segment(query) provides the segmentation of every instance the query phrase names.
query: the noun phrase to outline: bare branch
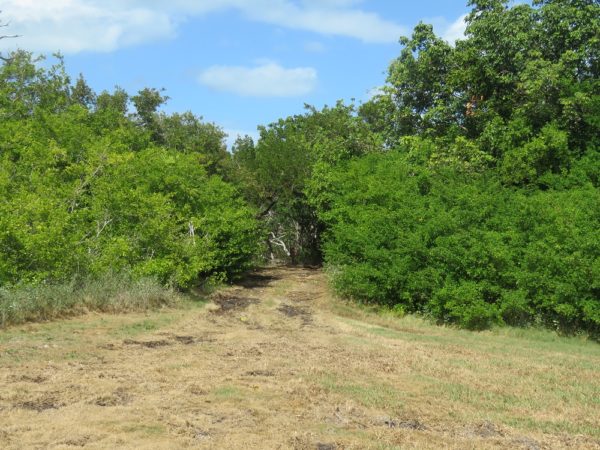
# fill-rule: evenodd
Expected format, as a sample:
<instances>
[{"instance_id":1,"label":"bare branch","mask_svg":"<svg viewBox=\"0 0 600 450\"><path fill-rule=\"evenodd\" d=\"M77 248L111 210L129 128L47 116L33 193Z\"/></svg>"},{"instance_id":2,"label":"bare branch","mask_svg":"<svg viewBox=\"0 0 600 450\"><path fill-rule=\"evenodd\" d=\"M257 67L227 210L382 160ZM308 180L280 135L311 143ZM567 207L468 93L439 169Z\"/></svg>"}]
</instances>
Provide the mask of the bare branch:
<instances>
[{"instance_id":1,"label":"bare branch","mask_svg":"<svg viewBox=\"0 0 600 450\"><path fill-rule=\"evenodd\" d=\"M291 253L285 243L282 239L281 237L278 237L272 232L270 233L271 237L269 240L271 244L281 247L287 256L290 257Z\"/></svg>"},{"instance_id":2,"label":"bare branch","mask_svg":"<svg viewBox=\"0 0 600 450\"><path fill-rule=\"evenodd\" d=\"M7 39L19 38L22 35L0 35L0 40ZM2 56L4 55L0 54L0 60L6 63L10 63L13 59L13 58ZM11 22L0 22L0 28L4 28L9 26ZM0 13L2 13L1 9Z\"/></svg>"},{"instance_id":3,"label":"bare branch","mask_svg":"<svg viewBox=\"0 0 600 450\"><path fill-rule=\"evenodd\" d=\"M189 221L188 226L188 231L189 235L192 239L192 245L194 246L196 245L195 234L195 227L192 221Z\"/></svg>"},{"instance_id":4,"label":"bare branch","mask_svg":"<svg viewBox=\"0 0 600 450\"><path fill-rule=\"evenodd\" d=\"M97 239L104 230L113 220L114 219L107 219L105 218L102 223L99 221L97 221L97 228L96 233L96 237Z\"/></svg>"},{"instance_id":5,"label":"bare branch","mask_svg":"<svg viewBox=\"0 0 600 450\"><path fill-rule=\"evenodd\" d=\"M82 182L75 190L71 204L69 208L69 212L72 213L78 207L77 201L80 195L84 192L87 187L93 180L104 168L104 164L100 162L100 165L95 168L92 174L91 174L85 179Z\"/></svg>"}]
</instances>

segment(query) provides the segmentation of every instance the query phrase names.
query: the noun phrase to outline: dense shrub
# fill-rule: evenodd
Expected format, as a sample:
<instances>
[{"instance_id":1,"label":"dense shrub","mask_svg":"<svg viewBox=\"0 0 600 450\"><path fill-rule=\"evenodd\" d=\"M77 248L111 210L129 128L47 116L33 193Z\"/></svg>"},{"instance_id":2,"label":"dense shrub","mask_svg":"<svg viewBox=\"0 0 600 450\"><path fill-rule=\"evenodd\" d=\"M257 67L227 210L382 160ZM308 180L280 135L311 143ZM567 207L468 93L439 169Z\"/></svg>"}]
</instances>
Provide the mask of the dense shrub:
<instances>
[{"instance_id":1,"label":"dense shrub","mask_svg":"<svg viewBox=\"0 0 600 450\"><path fill-rule=\"evenodd\" d=\"M566 190L526 191L504 187L490 175L465 175L459 171L448 169L434 172L408 162L405 154L394 152L386 155L371 155L338 170L330 200L331 208L321 214L329 229L324 249L335 287L340 294L360 301L402 306L403 310L428 314L443 322L456 323L466 328L479 329L502 323L521 325L539 322L563 330L585 329L594 333L600 329L600 292L599 288L600 246L600 192L590 183Z\"/></svg>"},{"instance_id":2,"label":"dense shrub","mask_svg":"<svg viewBox=\"0 0 600 450\"><path fill-rule=\"evenodd\" d=\"M466 35L453 44L434 34L433 27L420 22L409 37L402 37L400 55L390 64L386 85L359 109L361 118L384 139L389 154L369 156L337 168L328 185L332 187L328 200L318 202L320 219L327 225L324 251L337 292L360 301L382 303L476 330L503 323L519 325L538 323L566 331L586 330L598 336L600 301L599 279L600 249L600 159L598 154L600 130L600 40L600 6L597 1L537 0L512 4L506 0L470 1L471 11L466 18Z\"/></svg>"},{"instance_id":3,"label":"dense shrub","mask_svg":"<svg viewBox=\"0 0 600 450\"><path fill-rule=\"evenodd\" d=\"M230 279L250 268L258 251L259 230L254 211L240 197L233 186L215 175L215 167L226 154L221 130L210 124L204 124L189 114L185 121L172 119L154 110L163 99L154 90L143 90L133 101L138 110L135 114L128 114L129 98L122 90L95 96L81 77L74 87L64 72L61 62L47 69L37 66L28 53L14 54L12 61L0 66L0 238L0 286L52 284L122 272L130 273L135 278L152 278L165 285L186 288L207 278ZM172 143L172 135L189 132L189 127L194 128L194 139L177 145ZM82 92L88 94L82 102Z\"/></svg>"}]
</instances>

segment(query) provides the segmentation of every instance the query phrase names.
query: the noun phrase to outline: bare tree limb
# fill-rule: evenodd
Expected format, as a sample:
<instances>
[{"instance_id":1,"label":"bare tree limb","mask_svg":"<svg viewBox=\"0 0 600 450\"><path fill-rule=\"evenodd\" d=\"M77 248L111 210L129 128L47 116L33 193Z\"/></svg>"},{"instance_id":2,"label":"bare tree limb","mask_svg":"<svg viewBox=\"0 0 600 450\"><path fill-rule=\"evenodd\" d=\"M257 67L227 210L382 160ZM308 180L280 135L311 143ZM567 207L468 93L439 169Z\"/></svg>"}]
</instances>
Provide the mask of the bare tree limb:
<instances>
[{"instance_id":1,"label":"bare tree limb","mask_svg":"<svg viewBox=\"0 0 600 450\"><path fill-rule=\"evenodd\" d=\"M79 197L93 180L104 168L104 164L100 162L100 165L95 168L92 174L91 174L85 179L81 183L75 190L69 209L69 212L72 213L76 208L78 206L77 201Z\"/></svg>"},{"instance_id":2,"label":"bare tree limb","mask_svg":"<svg viewBox=\"0 0 600 450\"><path fill-rule=\"evenodd\" d=\"M291 252L290 251L281 237L278 237L272 232L270 233L271 237L269 240L271 244L281 247L287 256L289 257L291 256Z\"/></svg>"},{"instance_id":3,"label":"bare tree limb","mask_svg":"<svg viewBox=\"0 0 600 450\"><path fill-rule=\"evenodd\" d=\"M97 239L104 230L113 220L114 219L107 219L105 218L103 222L97 221L97 228L96 233L96 237Z\"/></svg>"},{"instance_id":4,"label":"bare tree limb","mask_svg":"<svg viewBox=\"0 0 600 450\"><path fill-rule=\"evenodd\" d=\"M0 35L0 40L17 38L21 37L21 35ZM0 60L6 63L10 63L13 59L13 58L2 56L4 55L0 54ZM0 21L0 28L4 28L9 26L11 22L7 22L5 23ZM0 13L2 13L1 9Z\"/></svg>"},{"instance_id":5,"label":"bare tree limb","mask_svg":"<svg viewBox=\"0 0 600 450\"><path fill-rule=\"evenodd\" d=\"M188 224L188 231L189 235L192 239L192 245L194 246L196 245L195 234L195 227L192 221L190 220Z\"/></svg>"}]
</instances>

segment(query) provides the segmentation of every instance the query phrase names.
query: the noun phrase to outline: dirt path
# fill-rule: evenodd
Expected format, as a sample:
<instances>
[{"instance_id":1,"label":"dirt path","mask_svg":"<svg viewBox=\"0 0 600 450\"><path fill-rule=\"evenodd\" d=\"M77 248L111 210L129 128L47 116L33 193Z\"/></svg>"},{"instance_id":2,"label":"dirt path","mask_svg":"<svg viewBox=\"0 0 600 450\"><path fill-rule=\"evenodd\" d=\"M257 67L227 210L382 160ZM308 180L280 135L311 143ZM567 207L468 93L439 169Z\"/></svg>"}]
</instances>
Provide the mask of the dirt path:
<instances>
[{"instance_id":1,"label":"dirt path","mask_svg":"<svg viewBox=\"0 0 600 450\"><path fill-rule=\"evenodd\" d=\"M506 448L600 448L600 438L594 430L599 421L598 406L600 351L586 345L582 354L535 342L540 358L532 362L528 345L515 346L515 339L484 336L474 340L469 333L441 329L430 335L424 325L404 321L394 328L340 306L334 310L321 272L297 269L275 269L257 273L241 286L229 288L215 296L213 305L189 310L117 317L95 315L51 325L31 325L0 334L0 448L165 448L263 449ZM570 382L570 377L579 381L576 391L557 394L552 389Z\"/></svg>"}]
</instances>

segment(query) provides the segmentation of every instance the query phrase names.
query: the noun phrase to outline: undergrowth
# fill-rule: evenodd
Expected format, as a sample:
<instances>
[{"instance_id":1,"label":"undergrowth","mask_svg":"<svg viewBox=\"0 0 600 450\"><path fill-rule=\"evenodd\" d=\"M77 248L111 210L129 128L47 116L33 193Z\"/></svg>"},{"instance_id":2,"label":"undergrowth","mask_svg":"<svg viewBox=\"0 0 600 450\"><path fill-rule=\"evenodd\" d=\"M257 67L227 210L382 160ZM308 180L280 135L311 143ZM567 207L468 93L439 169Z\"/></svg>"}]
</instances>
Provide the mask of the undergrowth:
<instances>
[{"instance_id":1,"label":"undergrowth","mask_svg":"<svg viewBox=\"0 0 600 450\"><path fill-rule=\"evenodd\" d=\"M26 285L7 287L0 287L0 328L30 322L38 322L78 315L91 311L115 313L155 309L168 306L176 306L182 303L182 295L173 289L164 287L157 281L150 278L134 279L124 274L58 284Z\"/></svg>"}]
</instances>

